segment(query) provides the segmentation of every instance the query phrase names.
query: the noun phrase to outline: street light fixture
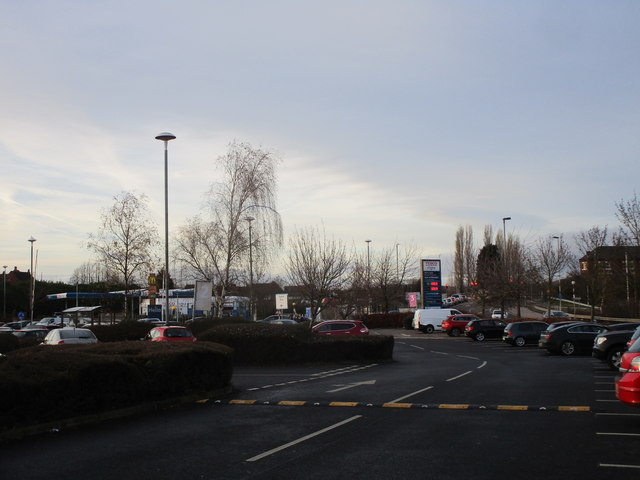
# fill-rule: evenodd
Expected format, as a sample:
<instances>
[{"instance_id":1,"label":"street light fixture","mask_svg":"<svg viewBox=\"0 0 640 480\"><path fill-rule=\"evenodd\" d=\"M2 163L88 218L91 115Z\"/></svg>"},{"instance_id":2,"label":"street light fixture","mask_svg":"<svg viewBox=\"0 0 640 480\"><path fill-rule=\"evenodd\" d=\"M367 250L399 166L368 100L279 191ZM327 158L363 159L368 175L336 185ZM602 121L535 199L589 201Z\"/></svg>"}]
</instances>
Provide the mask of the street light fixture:
<instances>
[{"instance_id":1,"label":"street light fixture","mask_svg":"<svg viewBox=\"0 0 640 480\"><path fill-rule=\"evenodd\" d=\"M511 219L511 217L504 217L502 218L503 226L503 239L505 246L504 248L506 249L506 221L512 220Z\"/></svg>"},{"instance_id":2,"label":"street light fixture","mask_svg":"<svg viewBox=\"0 0 640 480\"><path fill-rule=\"evenodd\" d=\"M165 207L165 265L163 279L163 283L165 294L165 322L169 323L169 270L168 272L169 260L168 221L168 142L176 138L176 136L167 132L159 133L155 138L164 142L164 185Z\"/></svg>"},{"instance_id":3,"label":"street light fixture","mask_svg":"<svg viewBox=\"0 0 640 480\"><path fill-rule=\"evenodd\" d=\"M31 257L30 266L30 321L33 322L34 299L35 281L33 269L33 245L36 240L32 235L28 240L31 244L30 249L30 259Z\"/></svg>"},{"instance_id":4,"label":"street light fixture","mask_svg":"<svg viewBox=\"0 0 640 480\"><path fill-rule=\"evenodd\" d=\"M256 218L249 216L245 217L245 219L249 224L249 243L250 277L250 312L251 318L254 322L256 320L255 315L253 304L253 270L252 263L253 265L252 254L252 222Z\"/></svg>"}]
</instances>

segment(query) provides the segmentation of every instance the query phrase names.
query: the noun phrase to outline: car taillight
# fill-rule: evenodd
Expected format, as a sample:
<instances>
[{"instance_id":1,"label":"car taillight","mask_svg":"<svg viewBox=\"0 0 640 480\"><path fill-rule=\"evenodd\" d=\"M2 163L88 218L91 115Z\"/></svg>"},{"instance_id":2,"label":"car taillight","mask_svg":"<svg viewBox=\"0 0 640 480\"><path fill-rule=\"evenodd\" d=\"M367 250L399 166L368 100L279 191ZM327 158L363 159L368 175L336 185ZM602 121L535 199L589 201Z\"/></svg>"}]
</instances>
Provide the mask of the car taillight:
<instances>
[{"instance_id":1,"label":"car taillight","mask_svg":"<svg viewBox=\"0 0 640 480\"><path fill-rule=\"evenodd\" d=\"M467 325L465 329L465 330L470 331L471 331L475 328L472 326Z\"/></svg>"},{"instance_id":2,"label":"car taillight","mask_svg":"<svg viewBox=\"0 0 640 480\"><path fill-rule=\"evenodd\" d=\"M449 326L449 322L450 321L447 320L443 321L442 326L444 328L448 328Z\"/></svg>"},{"instance_id":3,"label":"car taillight","mask_svg":"<svg viewBox=\"0 0 640 480\"><path fill-rule=\"evenodd\" d=\"M628 371L631 372L640 372L640 356L636 356L631 360Z\"/></svg>"},{"instance_id":4,"label":"car taillight","mask_svg":"<svg viewBox=\"0 0 640 480\"><path fill-rule=\"evenodd\" d=\"M59 345L66 343L63 341L65 340L60 340L56 343Z\"/></svg>"},{"instance_id":5,"label":"car taillight","mask_svg":"<svg viewBox=\"0 0 640 480\"><path fill-rule=\"evenodd\" d=\"M360 331L360 333L364 334L368 333L368 329L366 328L361 328Z\"/></svg>"},{"instance_id":6,"label":"car taillight","mask_svg":"<svg viewBox=\"0 0 640 480\"><path fill-rule=\"evenodd\" d=\"M513 336L513 332L511 331L506 332L507 334L507 336Z\"/></svg>"}]
</instances>

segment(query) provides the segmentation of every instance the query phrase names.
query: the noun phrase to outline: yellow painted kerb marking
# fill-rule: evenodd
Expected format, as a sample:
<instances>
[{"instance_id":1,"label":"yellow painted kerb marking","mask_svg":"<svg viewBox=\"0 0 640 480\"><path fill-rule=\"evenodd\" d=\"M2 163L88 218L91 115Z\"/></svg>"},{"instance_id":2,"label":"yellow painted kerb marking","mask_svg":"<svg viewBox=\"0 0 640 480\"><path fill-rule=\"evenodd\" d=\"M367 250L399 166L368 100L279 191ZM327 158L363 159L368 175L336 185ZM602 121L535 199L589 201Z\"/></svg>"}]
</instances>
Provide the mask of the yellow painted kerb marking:
<instances>
[{"instance_id":1,"label":"yellow painted kerb marking","mask_svg":"<svg viewBox=\"0 0 640 480\"><path fill-rule=\"evenodd\" d=\"M558 409L560 411L582 412L586 412L591 411L591 407L587 406L559 406Z\"/></svg>"},{"instance_id":2,"label":"yellow painted kerb marking","mask_svg":"<svg viewBox=\"0 0 640 480\"><path fill-rule=\"evenodd\" d=\"M252 405L256 403L258 401L254 400L232 400L228 403L230 404L237 405Z\"/></svg>"},{"instance_id":3,"label":"yellow painted kerb marking","mask_svg":"<svg viewBox=\"0 0 640 480\"><path fill-rule=\"evenodd\" d=\"M382 407L395 408L411 408L413 404L411 403L386 403L382 405L384 406Z\"/></svg>"},{"instance_id":4,"label":"yellow painted kerb marking","mask_svg":"<svg viewBox=\"0 0 640 480\"><path fill-rule=\"evenodd\" d=\"M353 407L358 406L359 403L357 402L332 402L328 405L334 407Z\"/></svg>"},{"instance_id":5,"label":"yellow painted kerb marking","mask_svg":"<svg viewBox=\"0 0 640 480\"><path fill-rule=\"evenodd\" d=\"M304 401L282 401L278 402L278 405L285 406L302 406L306 404L306 402Z\"/></svg>"},{"instance_id":6,"label":"yellow painted kerb marking","mask_svg":"<svg viewBox=\"0 0 640 480\"><path fill-rule=\"evenodd\" d=\"M498 405L496 410L505 410L520 411L524 411L528 410L529 406L517 405Z\"/></svg>"},{"instance_id":7,"label":"yellow painted kerb marking","mask_svg":"<svg viewBox=\"0 0 640 480\"><path fill-rule=\"evenodd\" d=\"M440 409L460 409L460 410L469 408L469 404L442 404L438 405L439 410Z\"/></svg>"}]
</instances>

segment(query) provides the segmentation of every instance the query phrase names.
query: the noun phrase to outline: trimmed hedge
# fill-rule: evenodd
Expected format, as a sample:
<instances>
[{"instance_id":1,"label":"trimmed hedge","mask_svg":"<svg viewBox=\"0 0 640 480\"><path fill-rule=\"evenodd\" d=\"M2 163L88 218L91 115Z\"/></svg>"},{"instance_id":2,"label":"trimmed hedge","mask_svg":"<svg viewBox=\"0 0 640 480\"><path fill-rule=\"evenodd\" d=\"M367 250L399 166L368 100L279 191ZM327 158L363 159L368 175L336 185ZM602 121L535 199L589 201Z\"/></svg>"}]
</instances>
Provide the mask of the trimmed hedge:
<instances>
[{"instance_id":1,"label":"trimmed hedge","mask_svg":"<svg viewBox=\"0 0 640 480\"><path fill-rule=\"evenodd\" d=\"M39 346L20 349L0 358L0 427L4 429L47 422L75 416L89 414L191 394L202 393L229 386L232 374L231 357L232 351L227 347L210 343L173 344L150 342L119 342L111 343L43 347Z\"/></svg>"},{"instance_id":2,"label":"trimmed hedge","mask_svg":"<svg viewBox=\"0 0 640 480\"><path fill-rule=\"evenodd\" d=\"M290 364L314 362L326 362L348 360L384 360L392 358L394 341L393 336L374 335L349 337L331 337L312 334L307 323L296 325L275 325L256 323L217 326L199 335L199 340L216 342L233 348L235 352L233 359L234 363L239 365L260 364Z\"/></svg>"},{"instance_id":3,"label":"trimmed hedge","mask_svg":"<svg viewBox=\"0 0 640 480\"><path fill-rule=\"evenodd\" d=\"M395 312L393 313L385 313L363 314L358 319L364 322L367 327L372 329L381 328L407 328L407 322L411 322L414 316L413 312L403 313Z\"/></svg>"}]
</instances>

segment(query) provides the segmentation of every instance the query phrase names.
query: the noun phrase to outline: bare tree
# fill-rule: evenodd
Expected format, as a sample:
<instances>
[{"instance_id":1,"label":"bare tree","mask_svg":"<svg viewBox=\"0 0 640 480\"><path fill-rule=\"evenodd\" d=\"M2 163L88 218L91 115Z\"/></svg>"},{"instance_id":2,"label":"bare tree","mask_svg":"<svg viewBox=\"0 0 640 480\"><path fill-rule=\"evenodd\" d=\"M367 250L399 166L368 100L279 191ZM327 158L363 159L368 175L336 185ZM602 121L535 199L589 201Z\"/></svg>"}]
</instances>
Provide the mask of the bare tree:
<instances>
[{"instance_id":1,"label":"bare tree","mask_svg":"<svg viewBox=\"0 0 640 480\"><path fill-rule=\"evenodd\" d=\"M75 268L69 282L72 284L87 284L103 282L108 282L112 280L115 280L103 263L99 262L92 262L88 261Z\"/></svg>"},{"instance_id":2,"label":"bare tree","mask_svg":"<svg viewBox=\"0 0 640 480\"><path fill-rule=\"evenodd\" d=\"M615 203L616 209L616 216L622 224L622 234L625 245L640 246L640 200L635 192L632 199L626 201L622 200L618 203Z\"/></svg>"},{"instance_id":3,"label":"bare tree","mask_svg":"<svg viewBox=\"0 0 640 480\"><path fill-rule=\"evenodd\" d=\"M457 292L464 292L466 287L472 280L475 276L476 256L475 250L473 246L473 232L472 228L469 224L467 227L460 226L456 232L454 260L453 276Z\"/></svg>"},{"instance_id":4,"label":"bare tree","mask_svg":"<svg viewBox=\"0 0 640 480\"><path fill-rule=\"evenodd\" d=\"M212 281L215 286L214 293L218 312L222 311L224 299L232 285L240 278L239 269L243 268L251 250L254 257L259 258L262 265L266 264L275 248L282 244L282 228L281 219L276 207L276 167L280 160L273 154L245 143L232 142L227 153L217 159L217 165L223 172L222 180L212 185L206 196L205 218L198 216L191 218L178 232L176 257L191 268L195 276ZM250 222L252 229L252 240L250 246L248 233Z\"/></svg>"},{"instance_id":5,"label":"bare tree","mask_svg":"<svg viewBox=\"0 0 640 480\"><path fill-rule=\"evenodd\" d=\"M334 295L338 294L345 286L353 255L342 241L327 237L325 231L312 228L296 230L289 239L289 255L286 261L286 270L290 284L300 287L304 300L310 305L313 319L328 306L327 301Z\"/></svg>"},{"instance_id":6,"label":"bare tree","mask_svg":"<svg viewBox=\"0 0 640 480\"><path fill-rule=\"evenodd\" d=\"M549 292L547 299L547 313L551 310L551 292L555 276L561 274L572 262L573 258L567 245L562 236L558 237L540 237L534 245L532 253L532 261L535 265L539 274L543 277Z\"/></svg>"},{"instance_id":7,"label":"bare tree","mask_svg":"<svg viewBox=\"0 0 640 480\"><path fill-rule=\"evenodd\" d=\"M598 248L607 245L608 241L608 231L607 227L602 228L595 226L588 230L581 232L575 236L576 243L583 257L586 257L586 261L582 263L580 269L581 277L585 279L587 287L587 298L591 308L591 322L595 321L595 310L597 302L602 302L606 291L607 275L601 271L598 256Z\"/></svg>"},{"instance_id":8,"label":"bare tree","mask_svg":"<svg viewBox=\"0 0 640 480\"><path fill-rule=\"evenodd\" d=\"M96 253L101 261L109 271L117 272L122 278L125 289L125 317L128 317L128 302L130 285L137 275L145 276L153 263L153 249L159 244L159 237L156 229L148 213L146 195L137 196L131 192L123 192L113 198L114 202L112 206L101 211L101 225L97 233L89 233L88 248Z\"/></svg>"}]
</instances>

